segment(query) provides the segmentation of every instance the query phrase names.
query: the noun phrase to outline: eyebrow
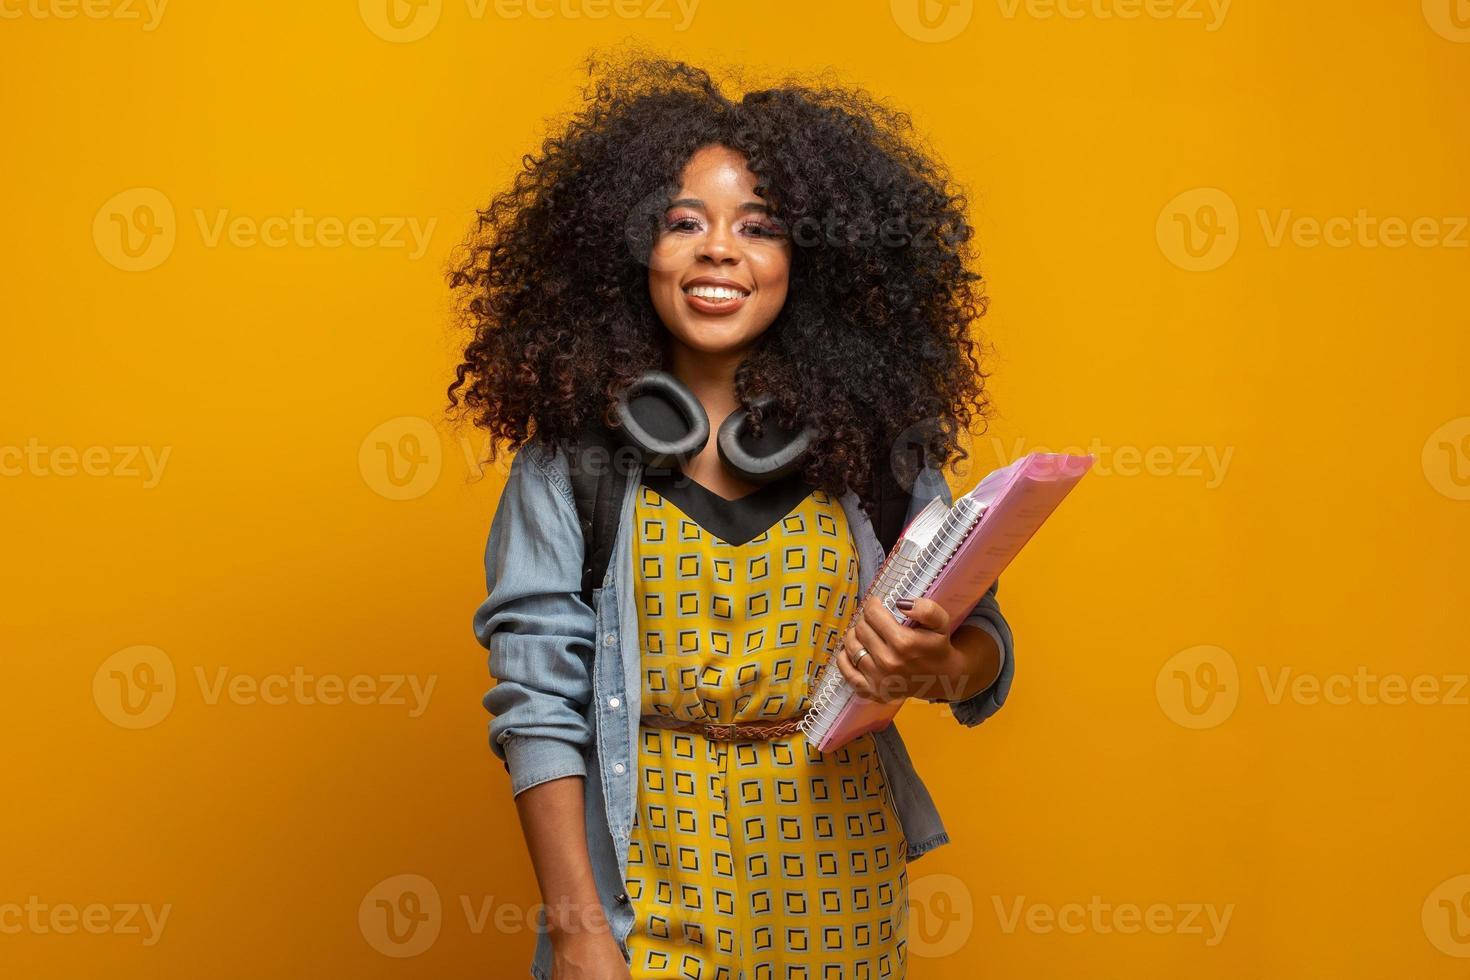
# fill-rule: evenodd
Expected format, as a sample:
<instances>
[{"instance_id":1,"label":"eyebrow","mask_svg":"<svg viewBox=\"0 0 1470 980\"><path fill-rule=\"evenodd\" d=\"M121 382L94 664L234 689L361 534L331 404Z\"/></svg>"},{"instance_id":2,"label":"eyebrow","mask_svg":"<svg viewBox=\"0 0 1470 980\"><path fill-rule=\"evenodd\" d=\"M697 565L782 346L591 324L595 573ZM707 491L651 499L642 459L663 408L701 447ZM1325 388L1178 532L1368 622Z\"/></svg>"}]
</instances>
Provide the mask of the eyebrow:
<instances>
[{"instance_id":1,"label":"eyebrow","mask_svg":"<svg viewBox=\"0 0 1470 980\"><path fill-rule=\"evenodd\" d=\"M771 214L771 208L762 202L754 201L747 201L738 206L737 210L741 212L753 212ZM707 207L702 200L694 198L680 198L669 203L667 207L671 208L683 206L697 208L703 210Z\"/></svg>"}]
</instances>

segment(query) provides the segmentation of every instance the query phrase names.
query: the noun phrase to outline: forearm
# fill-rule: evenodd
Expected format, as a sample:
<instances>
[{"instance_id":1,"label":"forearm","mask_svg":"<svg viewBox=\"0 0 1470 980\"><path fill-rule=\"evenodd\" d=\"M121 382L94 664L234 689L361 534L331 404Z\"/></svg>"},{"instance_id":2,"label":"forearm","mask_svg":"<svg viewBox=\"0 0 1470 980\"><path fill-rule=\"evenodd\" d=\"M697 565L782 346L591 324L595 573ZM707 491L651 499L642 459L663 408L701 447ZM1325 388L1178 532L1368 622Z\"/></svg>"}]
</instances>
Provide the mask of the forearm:
<instances>
[{"instance_id":1,"label":"forearm","mask_svg":"<svg viewBox=\"0 0 1470 980\"><path fill-rule=\"evenodd\" d=\"M546 909L547 927L553 940L585 934L611 933L597 893L590 860L585 828L584 777L568 776L538 783L517 794L515 800L523 833Z\"/></svg>"}]
</instances>

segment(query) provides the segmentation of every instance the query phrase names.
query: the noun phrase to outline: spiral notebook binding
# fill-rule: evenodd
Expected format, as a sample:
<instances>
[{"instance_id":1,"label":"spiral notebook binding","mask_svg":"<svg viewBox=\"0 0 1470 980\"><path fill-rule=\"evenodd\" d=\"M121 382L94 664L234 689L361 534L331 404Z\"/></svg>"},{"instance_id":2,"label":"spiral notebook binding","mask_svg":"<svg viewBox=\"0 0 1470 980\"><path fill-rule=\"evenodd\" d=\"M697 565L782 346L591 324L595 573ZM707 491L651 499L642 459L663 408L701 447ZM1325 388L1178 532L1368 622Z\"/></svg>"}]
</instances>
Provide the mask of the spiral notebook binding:
<instances>
[{"instance_id":1,"label":"spiral notebook binding","mask_svg":"<svg viewBox=\"0 0 1470 980\"><path fill-rule=\"evenodd\" d=\"M893 604L897 598L923 595L954 558L962 544L984 514L985 506L967 497L963 497L953 505L931 541L919 553L903 578L883 598L883 604L901 621L907 617L897 611Z\"/></svg>"},{"instance_id":2,"label":"spiral notebook binding","mask_svg":"<svg viewBox=\"0 0 1470 980\"><path fill-rule=\"evenodd\" d=\"M985 506L966 496L952 505L933 537L913 559L902 558L897 551L887 557L856 605L845 629L838 636L845 635L855 622L868 598L876 592L881 594L883 604L900 622L907 618L893 605L897 598L921 595L937 578L953 559L960 546L985 513ZM812 695L809 711L798 723L798 728L809 740L820 741L847 703L847 698L837 700L845 679L832 664L833 651L829 648L828 657ZM846 692L850 698L852 692L850 686Z\"/></svg>"},{"instance_id":3,"label":"spiral notebook binding","mask_svg":"<svg viewBox=\"0 0 1470 980\"><path fill-rule=\"evenodd\" d=\"M797 722L798 730L810 739L820 738L847 702L837 700L843 679L840 670L831 664L836 651L830 644L827 649L827 659L820 671L807 714ZM844 629L834 635L838 642L852 628L868 598L878 590L908 571L914 561L902 556L896 550L885 558L866 589L855 604Z\"/></svg>"}]
</instances>

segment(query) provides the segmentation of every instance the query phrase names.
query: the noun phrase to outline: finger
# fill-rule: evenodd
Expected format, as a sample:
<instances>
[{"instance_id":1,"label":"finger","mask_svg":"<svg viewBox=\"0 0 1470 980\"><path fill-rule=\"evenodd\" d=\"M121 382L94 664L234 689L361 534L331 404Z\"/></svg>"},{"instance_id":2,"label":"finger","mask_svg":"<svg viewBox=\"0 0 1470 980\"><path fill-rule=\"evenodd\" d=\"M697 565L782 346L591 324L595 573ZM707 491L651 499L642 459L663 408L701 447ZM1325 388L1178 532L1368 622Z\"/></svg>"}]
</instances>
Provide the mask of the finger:
<instances>
[{"instance_id":1,"label":"finger","mask_svg":"<svg viewBox=\"0 0 1470 980\"><path fill-rule=\"evenodd\" d=\"M877 596L869 598L864 604L859 622L870 629L870 635L876 638L889 648L898 648L904 640L904 629Z\"/></svg>"},{"instance_id":2,"label":"finger","mask_svg":"<svg viewBox=\"0 0 1470 980\"><path fill-rule=\"evenodd\" d=\"M856 641L853 645L854 650L859 646L866 646L870 653L861 659L859 666L869 680L872 692L867 696L872 701L887 702L904 699L908 690L908 683L906 679L907 663L903 655L891 648L866 625L859 624L854 630Z\"/></svg>"},{"instance_id":3,"label":"finger","mask_svg":"<svg viewBox=\"0 0 1470 980\"><path fill-rule=\"evenodd\" d=\"M883 638L864 617L860 617L853 630L854 642L852 647L853 653L860 647L867 647L870 657L863 658L865 662L870 659L874 661L873 681L876 686L884 676L890 674L901 668L905 658ZM893 618L885 611L880 611L879 615Z\"/></svg>"},{"instance_id":4,"label":"finger","mask_svg":"<svg viewBox=\"0 0 1470 980\"><path fill-rule=\"evenodd\" d=\"M847 653L849 660L867 680L872 693L870 697L876 699L887 672L879 657L886 654L880 640L875 639L870 631L859 628L860 624L850 632ZM859 658L857 655L860 649L867 649L867 654Z\"/></svg>"},{"instance_id":5,"label":"finger","mask_svg":"<svg viewBox=\"0 0 1470 980\"><path fill-rule=\"evenodd\" d=\"M851 660L851 652L846 639L833 656L840 671L850 687L859 695L871 700L875 699L872 685L866 676L857 668L853 667ZM869 660L871 655L862 659Z\"/></svg>"},{"instance_id":6,"label":"finger","mask_svg":"<svg viewBox=\"0 0 1470 980\"><path fill-rule=\"evenodd\" d=\"M942 605L927 597L915 598L912 606L907 612L908 617L916 622L908 628L925 628L948 635L951 617Z\"/></svg>"},{"instance_id":7,"label":"finger","mask_svg":"<svg viewBox=\"0 0 1470 980\"><path fill-rule=\"evenodd\" d=\"M865 606L863 621L872 630L877 642L882 644L888 655L881 661L889 673L901 672L910 662L923 656L928 648L935 643L937 635L920 627L907 627L902 625L887 608L875 600L872 609Z\"/></svg>"},{"instance_id":8,"label":"finger","mask_svg":"<svg viewBox=\"0 0 1470 980\"><path fill-rule=\"evenodd\" d=\"M852 648L844 648L842 662L845 667L844 674L852 684L852 674L860 678L861 686L854 684L854 689L863 697L870 701L884 703L892 700L895 683L893 675L887 674L877 662L872 651L859 659L855 668L851 664L855 655L857 644Z\"/></svg>"}]
</instances>

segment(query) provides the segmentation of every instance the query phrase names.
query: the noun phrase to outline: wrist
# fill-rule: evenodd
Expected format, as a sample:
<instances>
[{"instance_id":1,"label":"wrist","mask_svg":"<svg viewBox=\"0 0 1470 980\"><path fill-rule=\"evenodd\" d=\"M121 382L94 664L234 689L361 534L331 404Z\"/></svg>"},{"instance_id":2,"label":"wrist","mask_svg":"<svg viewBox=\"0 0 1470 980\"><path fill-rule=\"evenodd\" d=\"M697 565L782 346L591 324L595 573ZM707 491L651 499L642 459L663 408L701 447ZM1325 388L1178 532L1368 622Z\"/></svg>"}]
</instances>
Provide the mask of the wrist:
<instances>
[{"instance_id":1,"label":"wrist","mask_svg":"<svg viewBox=\"0 0 1470 980\"><path fill-rule=\"evenodd\" d=\"M600 941L610 934L611 930L605 909L599 901L562 899L556 902L543 905L546 932L552 943L558 945L572 945L591 940Z\"/></svg>"},{"instance_id":2,"label":"wrist","mask_svg":"<svg viewBox=\"0 0 1470 980\"><path fill-rule=\"evenodd\" d=\"M946 693L954 692L952 696L940 700L956 702L968 700L989 688L998 677L1000 666L1000 650L994 639L988 631L975 626L960 626L951 637L951 645L958 668L946 686Z\"/></svg>"}]
</instances>

